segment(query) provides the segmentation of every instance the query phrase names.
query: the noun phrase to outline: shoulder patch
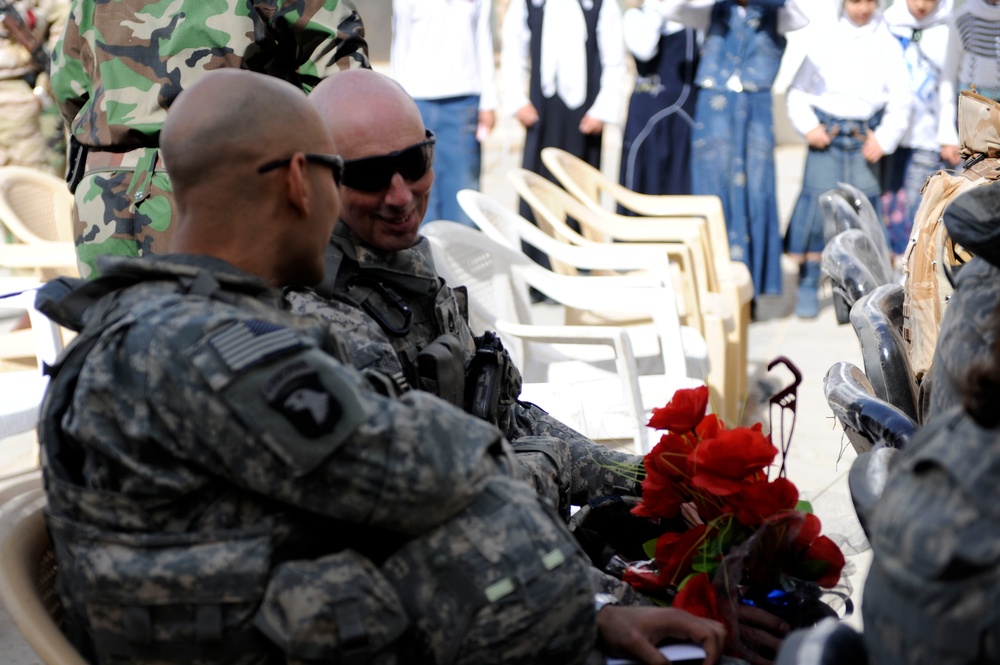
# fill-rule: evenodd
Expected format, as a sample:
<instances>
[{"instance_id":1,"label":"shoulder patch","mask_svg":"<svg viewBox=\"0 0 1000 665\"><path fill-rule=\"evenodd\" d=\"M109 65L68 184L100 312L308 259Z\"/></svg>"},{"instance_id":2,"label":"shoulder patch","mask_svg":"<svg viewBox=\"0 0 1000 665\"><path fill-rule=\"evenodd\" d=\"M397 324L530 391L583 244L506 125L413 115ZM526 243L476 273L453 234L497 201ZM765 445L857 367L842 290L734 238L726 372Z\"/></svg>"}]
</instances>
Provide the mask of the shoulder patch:
<instances>
[{"instance_id":1,"label":"shoulder patch","mask_svg":"<svg viewBox=\"0 0 1000 665\"><path fill-rule=\"evenodd\" d=\"M232 372L240 371L270 357L305 346L299 335L288 328L266 321L253 319L235 324L209 338L208 342L216 351Z\"/></svg>"},{"instance_id":2,"label":"shoulder patch","mask_svg":"<svg viewBox=\"0 0 1000 665\"><path fill-rule=\"evenodd\" d=\"M281 368L266 380L261 388L262 396L269 405L278 412L304 436L308 438L316 438L332 432L342 415L342 409L340 404L323 385L316 370L304 361L297 361Z\"/></svg>"}]
</instances>

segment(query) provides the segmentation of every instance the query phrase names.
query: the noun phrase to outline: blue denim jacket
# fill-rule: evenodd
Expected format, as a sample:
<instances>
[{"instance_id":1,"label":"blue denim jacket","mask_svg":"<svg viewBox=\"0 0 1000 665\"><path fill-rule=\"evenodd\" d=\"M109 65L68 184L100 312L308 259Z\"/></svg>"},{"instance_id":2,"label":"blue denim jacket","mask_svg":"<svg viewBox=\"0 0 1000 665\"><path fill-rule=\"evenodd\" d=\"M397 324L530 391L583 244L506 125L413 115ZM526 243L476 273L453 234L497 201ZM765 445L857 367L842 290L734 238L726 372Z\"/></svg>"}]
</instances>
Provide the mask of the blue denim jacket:
<instances>
[{"instance_id":1,"label":"blue denim jacket","mask_svg":"<svg viewBox=\"0 0 1000 665\"><path fill-rule=\"evenodd\" d=\"M777 26L778 12L786 0L749 0L744 18L739 17L734 0L720 0L713 6L710 26L703 45L696 81L700 87L710 89L727 87L731 90L753 92L770 90L776 76L786 44L786 38L778 33Z\"/></svg>"}]
</instances>

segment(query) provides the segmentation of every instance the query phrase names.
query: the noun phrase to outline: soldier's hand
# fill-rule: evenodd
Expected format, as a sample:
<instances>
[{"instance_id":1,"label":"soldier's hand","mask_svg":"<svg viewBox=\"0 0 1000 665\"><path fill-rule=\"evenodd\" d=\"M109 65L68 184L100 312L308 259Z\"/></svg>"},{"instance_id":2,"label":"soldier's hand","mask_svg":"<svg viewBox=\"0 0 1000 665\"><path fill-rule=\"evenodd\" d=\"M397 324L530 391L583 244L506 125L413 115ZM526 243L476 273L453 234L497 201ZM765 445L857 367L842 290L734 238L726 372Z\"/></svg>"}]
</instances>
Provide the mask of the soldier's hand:
<instances>
[{"instance_id":1,"label":"soldier's hand","mask_svg":"<svg viewBox=\"0 0 1000 665\"><path fill-rule=\"evenodd\" d=\"M766 665L772 662L784 638L790 630L789 625L777 616L763 609L741 603L737 605L737 615L740 625L740 639L752 652L746 659L754 665Z\"/></svg>"},{"instance_id":2,"label":"soldier's hand","mask_svg":"<svg viewBox=\"0 0 1000 665\"><path fill-rule=\"evenodd\" d=\"M721 654L727 633L721 623L700 618L679 609L659 607L636 607L605 605L597 615L597 625L599 640L603 650L611 655L630 657L646 665L663 665L670 662L657 650L657 645L667 639L674 639L694 642L702 646L706 653L705 664L711 665L717 662Z\"/></svg>"},{"instance_id":3,"label":"soldier's hand","mask_svg":"<svg viewBox=\"0 0 1000 665\"><path fill-rule=\"evenodd\" d=\"M525 128L531 127L538 122L539 116L537 111L533 104L529 103L517 110L516 116L517 118Z\"/></svg>"}]
</instances>

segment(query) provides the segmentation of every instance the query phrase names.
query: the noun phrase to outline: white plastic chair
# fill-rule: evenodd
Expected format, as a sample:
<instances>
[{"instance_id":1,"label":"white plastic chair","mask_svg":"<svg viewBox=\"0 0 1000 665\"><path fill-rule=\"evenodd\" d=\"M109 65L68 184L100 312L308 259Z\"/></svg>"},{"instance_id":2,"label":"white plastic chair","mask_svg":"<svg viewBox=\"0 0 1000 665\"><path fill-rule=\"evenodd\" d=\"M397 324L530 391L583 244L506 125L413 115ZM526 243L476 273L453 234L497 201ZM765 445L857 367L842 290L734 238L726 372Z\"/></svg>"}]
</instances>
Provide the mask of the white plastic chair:
<instances>
[{"instance_id":1,"label":"white plastic chair","mask_svg":"<svg viewBox=\"0 0 1000 665\"><path fill-rule=\"evenodd\" d=\"M619 275L621 271L646 276L660 284L673 284L678 317L690 323L681 327L681 336L689 375L707 379L711 385L713 362L710 343L702 310L698 300L698 285L690 279L691 251L687 245L668 246L658 245L602 245L598 247L573 245L555 239L518 214L504 207L494 199L474 190L466 189L458 193L458 202L469 217L488 237L520 253L522 240L574 269L571 274L579 274L577 270L588 270L600 274ZM648 313L596 311L594 305L591 310L566 309L565 324L570 325L627 325L634 339L645 333L633 326L640 325L648 329L651 322ZM715 357L721 368L725 357ZM717 332L724 334L720 327Z\"/></svg>"},{"instance_id":2,"label":"white plastic chair","mask_svg":"<svg viewBox=\"0 0 1000 665\"><path fill-rule=\"evenodd\" d=\"M747 390L746 334L749 317L749 305L737 306L738 294L724 287L716 270L710 247L708 224L700 217L632 218L592 209L566 191L541 176L523 169L516 169L507 173L519 194L531 207L540 226L553 236L571 244L605 249L617 239L629 243L683 245L690 251L694 268L691 280L699 286L699 305L703 318L703 335L709 344L713 376L708 380L718 412L728 422L738 422L743 398ZM571 219L579 223L582 232L575 232L568 224Z\"/></svg>"},{"instance_id":3,"label":"white plastic chair","mask_svg":"<svg viewBox=\"0 0 1000 665\"><path fill-rule=\"evenodd\" d=\"M676 389L705 385L700 379L687 376L685 353L671 287L645 278L558 275L541 267L523 254L488 238L484 233L452 222L433 221L420 229L431 244L437 270L450 285L468 287L470 315L474 330L496 329L522 369L534 363L539 354L538 345L605 345L614 351L615 373L590 370L583 379L537 383L525 382L521 398L535 402L567 424L596 440L633 440L637 451L646 452L650 447L652 431L645 427L651 408L664 405ZM608 310L648 312L655 321L665 374L639 375L629 330L615 326L545 326L532 323L529 286L537 289L559 303L583 309L595 307Z\"/></svg>"},{"instance_id":4,"label":"white plastic chair","mask_svg":"<svg viewBox=\"0 0 1000 665\"><path fill-rule=\"evenodd\" d=\"M32 338L37 367L33 369L0 372L0 424L0 439L31 430L36 426L40 406L48 380L42 373L42 363L52 363L63 347L60 327L34 308L35 291L34 287L5 297L0 297L0 308L26 310L31 324L31 330L12 332L0 337L0 349L2 349L4 337L28 335Z\"/></svg>"},{"instance_id":5,"label":"white plastic chair","mask_svg":"<svg viewBox=\"0 0 1000 665\"><path fill-rule=\"evenodd\" d=\"M17 269L35 269L40 279L46 280L58 275L77 275L77 263L73 240L72 217L73 198L64 181L51 175L30 168L15 166L0 167L0 221L19 243L15 244L0 244L0 266Z\"/></svg>"}]
</instances>

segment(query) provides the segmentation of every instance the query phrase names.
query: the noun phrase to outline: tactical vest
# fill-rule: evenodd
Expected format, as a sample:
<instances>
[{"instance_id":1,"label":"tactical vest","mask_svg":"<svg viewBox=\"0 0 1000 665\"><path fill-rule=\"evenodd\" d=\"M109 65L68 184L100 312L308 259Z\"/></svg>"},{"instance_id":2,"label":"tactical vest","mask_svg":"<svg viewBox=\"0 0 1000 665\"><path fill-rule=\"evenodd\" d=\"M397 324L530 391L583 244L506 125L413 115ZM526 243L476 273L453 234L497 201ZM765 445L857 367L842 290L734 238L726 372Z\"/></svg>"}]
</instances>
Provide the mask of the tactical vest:
<instances>
[{"instance_id":1,"label":"tactical vest","mask_svg":"<svg viewBox=\"0 0 1000 665\"><path fill-rule=\"evenodd\" d=\"M1000 175L1000 104L968 91L962 91L959 101L960 150L967 160L958 174L940 170L930 177L921 191L921 202L916 214L910 240L903 261L904 286L903 337L907 341L911 363L918 383L927 375L931 368L944 308L954 289L949 274L952 268L967 261L972 256L948 237L943 221L943 213L948 204L962 193L972 188L997 182ZM925 403L927 398L921 398L920 403Z\"/></svg>"}]
</instances>

